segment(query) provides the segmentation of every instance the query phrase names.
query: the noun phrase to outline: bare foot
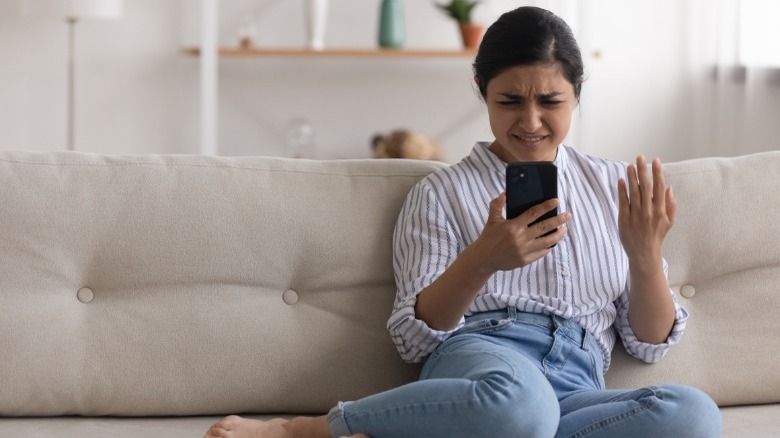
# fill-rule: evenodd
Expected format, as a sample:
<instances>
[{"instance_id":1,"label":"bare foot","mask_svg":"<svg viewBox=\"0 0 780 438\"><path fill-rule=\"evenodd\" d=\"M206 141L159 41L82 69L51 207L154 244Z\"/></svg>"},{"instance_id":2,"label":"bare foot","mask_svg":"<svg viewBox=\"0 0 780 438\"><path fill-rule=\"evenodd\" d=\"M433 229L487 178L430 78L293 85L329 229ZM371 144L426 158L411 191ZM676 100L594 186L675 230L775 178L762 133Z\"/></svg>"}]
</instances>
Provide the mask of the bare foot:
<instances>
[{"instance_id":1,"label":"bare foot","mask_svg":"<svg viewBox=\"0 0 780 438\"><path fill-rule=\"evenodd\" d=\"M204 438L295 438L299 437L306 438L331 438L326 417L297 417L291 420L281 419L275 419L268 421L263 421L243 418L235 415L231 415L214 424L207 432ZM369 438L363 434L356 434L348 438Z\"/></svg>"},{"instance_id":2,"label":"bare foot","mask_svg":"<svg viewBox=\"0 0 780 438\"><path fill-rule=\"evenodd\" d=\"M283 438L292 437L288 433L284 426L290 421L282 419L276 419L265 422L258 420L247 419L237 416L228 416L212 425L203 438Z\"/></svg>"}]
</instances>

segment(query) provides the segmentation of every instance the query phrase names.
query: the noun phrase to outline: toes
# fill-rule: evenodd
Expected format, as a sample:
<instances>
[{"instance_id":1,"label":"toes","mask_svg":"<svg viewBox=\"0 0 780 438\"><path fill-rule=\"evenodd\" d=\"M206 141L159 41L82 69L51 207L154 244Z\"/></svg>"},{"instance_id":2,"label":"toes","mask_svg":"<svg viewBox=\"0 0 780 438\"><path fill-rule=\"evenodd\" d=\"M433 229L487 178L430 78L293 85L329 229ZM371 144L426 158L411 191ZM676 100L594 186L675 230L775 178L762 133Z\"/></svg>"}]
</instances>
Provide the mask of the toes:
<instances>
[{"instance_id":1,"label":"toes","mask_svg":"<svg viewBox=\"0 0 780 438\"><path fill-rule=\"evenodd\" d=\"M209 429L204 437L205 438L222 438L226 435L223 434L224 430L219 428L218 426L214 425Z\"/></svg>"},{"instance_id":2,"label":"toes","mask_svg":"<svg viewBox=\"0 0 780 438\"><path fill-rule=\"evenodd\" d=\"M242 421L241 417L234 415L229 415L220 422L224 430L229 431L236 429L236 425Z\"/></svg>"},{"instance_id":3,"label":"toes","mask_svg":"<svg viewBox=\"0 0 780 438\"><path fill-rule=\"evenodd\" d=\"M240 420L240 417L232 415L224 418L213 425L211 427L207 432L204 438L225 438L230 436L229 432L235 429L235 425L238 420Z\"/></svg>"}]
</instances>

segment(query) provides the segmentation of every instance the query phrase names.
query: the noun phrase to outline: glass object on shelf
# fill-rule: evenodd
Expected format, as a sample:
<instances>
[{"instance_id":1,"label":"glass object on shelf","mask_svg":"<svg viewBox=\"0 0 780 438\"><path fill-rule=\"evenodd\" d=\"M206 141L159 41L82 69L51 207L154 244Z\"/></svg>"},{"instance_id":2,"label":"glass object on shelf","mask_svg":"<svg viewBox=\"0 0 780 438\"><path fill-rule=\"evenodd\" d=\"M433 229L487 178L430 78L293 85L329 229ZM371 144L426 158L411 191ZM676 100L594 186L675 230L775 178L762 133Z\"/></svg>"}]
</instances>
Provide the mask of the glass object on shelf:
<instances>
[{"instance_id":1,"label":"glass object on shelf","mask_svg":"<svg viewBox=\"0 0 780 438\"><path fill-rule=\"evenodd\" d=\"M312 122L304 118L296 118L289 122L287 129L287 145L286 156L293 158L306 158L311 159L315 158L314 128Z\"/></svg>"}]
</instances>

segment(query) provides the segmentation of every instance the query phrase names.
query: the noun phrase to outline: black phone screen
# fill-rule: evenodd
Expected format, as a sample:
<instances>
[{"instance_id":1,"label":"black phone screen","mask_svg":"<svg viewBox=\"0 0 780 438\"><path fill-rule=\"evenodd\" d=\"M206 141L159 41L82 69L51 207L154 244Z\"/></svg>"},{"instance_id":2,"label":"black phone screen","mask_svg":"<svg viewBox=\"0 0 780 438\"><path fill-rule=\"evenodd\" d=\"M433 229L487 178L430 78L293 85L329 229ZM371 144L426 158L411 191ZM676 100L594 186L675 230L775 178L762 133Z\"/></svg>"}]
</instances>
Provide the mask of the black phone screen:
<instances>
[{"instance_id":1,"label":"black phone screen","mask_svg":"<svg viewBox=\"0 0 780 438\"><path fill-rule=\"evenodd\" d=\"M506 187L507 201L506 206L507 220L518 216L535 205L549 199L557 198L557 167L551 162L515 162L508 164L506 174ZM532 224L558 215L557 207L536 220Z\"/></svg>"}]
</instances>

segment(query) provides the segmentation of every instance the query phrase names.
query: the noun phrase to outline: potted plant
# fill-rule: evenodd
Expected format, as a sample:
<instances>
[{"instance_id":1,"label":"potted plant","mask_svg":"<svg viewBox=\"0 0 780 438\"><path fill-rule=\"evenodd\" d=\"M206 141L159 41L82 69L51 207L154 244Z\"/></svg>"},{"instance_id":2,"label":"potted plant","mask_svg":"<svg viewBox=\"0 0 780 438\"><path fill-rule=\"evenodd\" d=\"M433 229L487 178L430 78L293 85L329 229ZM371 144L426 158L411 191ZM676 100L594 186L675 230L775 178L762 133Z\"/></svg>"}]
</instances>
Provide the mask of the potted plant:
<instances>
[{"instance_id":1,"label":"potted plant","mask_svg":"<svg viewBox=\"0 0 780 438\"><path fill-rule=\"evenodd\" d=\"M479 44L482 32L483 26L472 22L471 17L472 9L480 2L475 0L452 0L447 4L437 4L435 5L452 18L458 22L464 46L468 49L476 49Z\"/></svg>"}]
</instances>

